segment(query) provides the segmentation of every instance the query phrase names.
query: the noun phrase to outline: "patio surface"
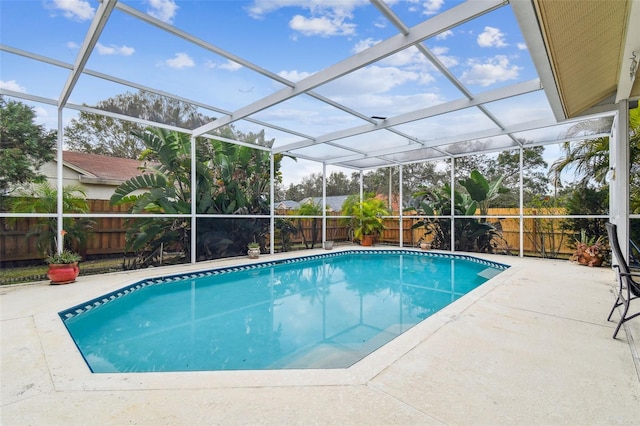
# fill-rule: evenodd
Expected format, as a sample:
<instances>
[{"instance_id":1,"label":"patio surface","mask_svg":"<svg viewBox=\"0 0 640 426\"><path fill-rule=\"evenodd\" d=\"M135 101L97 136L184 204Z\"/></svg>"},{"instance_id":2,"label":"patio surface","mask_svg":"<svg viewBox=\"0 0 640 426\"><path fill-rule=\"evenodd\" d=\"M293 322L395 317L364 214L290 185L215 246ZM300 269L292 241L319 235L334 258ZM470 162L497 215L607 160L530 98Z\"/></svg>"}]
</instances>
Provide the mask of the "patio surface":
<instances>
[{"instance_id":1,"label":"patio surface","mask_svg":"<svg viewBox=\"0 0 640 426\"><path fill-rule=\"evenodd\" d=\"M185 266L94 276L81 276L74 285L54 286L43 283L1 287L1 425L94 425L315 424L341 424L548 425L555 424L586 425L640 424L640 318L628 322L615 340L611 337L616 323L605 321L614 298L615 276L611 268L589 268L564 261L478 255L513 267L416 326L350 368L339 370L240 371L173 373L91 374L58 316L59 311L150 276L251 262L247 259L235 259ZM276 257L263 255L259 261Z\"/></svg>"}]
</instances>

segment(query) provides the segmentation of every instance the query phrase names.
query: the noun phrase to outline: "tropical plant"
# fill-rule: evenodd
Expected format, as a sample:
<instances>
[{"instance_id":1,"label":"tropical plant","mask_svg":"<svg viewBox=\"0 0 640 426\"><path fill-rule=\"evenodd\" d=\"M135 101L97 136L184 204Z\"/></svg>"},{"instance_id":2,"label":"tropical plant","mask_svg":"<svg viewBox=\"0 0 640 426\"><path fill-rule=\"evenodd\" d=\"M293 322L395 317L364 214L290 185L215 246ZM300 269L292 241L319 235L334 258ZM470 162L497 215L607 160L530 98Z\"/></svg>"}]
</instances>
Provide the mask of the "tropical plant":
<instances>
[{"instance_id":1,"label":"tropical plant","mask_svg":"<svg viewBox=\"0 0 640 426\"><path fill-rule=\"evenodd\" d=\"M561 173L568 168L574 168L582 178L581 182L585 187L590 181L604 186L609 168L609 137L590 139L586 138L578 142L565 142L562 146L564 155L552 164L550 171L558 182ZM629 124L630 206L631 212L640 212L640 109L636 108L629 111ZM586 135L601 132L602 128L601 124L607 124L606 119L602 120L592 120L575 124L568 132L567 136Z\"/></svg>"},{"instance_id":2,"label":"tropical plant","mask_svg":"<svg viewBox=\"0 0 640 426\"><path fill-rule=\"evenodd\" d=\"M276 232L276 236L279 236L281 240L282 250L284 252L288 252L291 248L291 240L290 236L298 232L298 230L295 225L292 219L282 218L276 218L275 220L274 227Z\"/></svg>"},{"instance_id":3,"label":"tropical plant","mask_svg":"<svg viewBox=\"0 0 640 426\"><path fill-rule=\"evenodd\" d=\"M357 195L352 195L347 198L343 204L342 209L342 214L346 216L350 216L350 224L353 230L355 239L362 240L364 236L368 236L377 237L385 228L384 221L384 217L390 214L385 204L384 200L377 198L371 193L365 195L364 199L361 201Z\"/></svg>"},{"instance_id":4,"label":"tropical plant","mask_svg":"<svg viewBox=\"0 0 640 426\"><path fill-rule=\"evenodd\" d=\"M453 191L453 213L451 199L451 189L448 184L435 188L425 188L414 193L405 211L412 211L423 217L413 225L412 229L422 228L424 232L422 239L429 237L433 248L447 249L451 248L451 224L453 218L454 228L454 250L459 251L484 252L494 252L505 245L500 232L499 224L493 224L481 219L456 216L474 216L481 203L486 210L491 201L500 194L505 192L500 185L501 179L489 182L475 169L469 178L459 182L468 192Z\"/></svg>"},{"instance_id":5,"label":"tropical plant","mask_svg":"<svg viewBox=\"0 0 640 426\"><path fill-rule=\"evenodd\" d=\"M492 203L496 199L502 194L510 192L510 190L502 185L503 178L501 177L489 182L478 170L473 170L470 175L470 177L459 182L467 191L471 199L476 202L482 216L486 216L488 214L488 210ZM483 217L482 221L487 221Z\"/></svg>"},{"instance_id":6,"label":"tropical plant","mask_svg":"<svg viewBox=\"0 0 640 426\"><path fill-rule=\"evenodd\" d=\"M150 128L142 133L135 133L145 146L141 159L148 162L141 170L141 174L125 182L117 188L111 199L112 204L130 203L132 213L154 213L178 215L191 213L191 204L196 202L196 214L264 214L268 213L269 152L202 138L196 139L196 192L193 198L191 192L191 140L188 134L160 129ZM268 229L268 221L257 218L237 219L198 218L197 255L201 259L239 255L244 252L249 241L263 239ZM191 223L189 218L173 217L169 218L135 218L127 231L127 248L149 260L137 263L144 265L150 263L153 255L164 248L171 247L185 258L190 258L191 238ZM278 168L280 156L275 163Z\"/></svg>"},{"instance_id":7,"label":"tropical plant","mask_svg":"<svg viewBox=\"0 0 640 426\"><path fill-rule=\"evenodd\" d=\"M45 259L48 264L70 264L78 262L83 258L77 253L66 249L59 253L55 253L50 255Z\"/></svg>"},{"instance_id":8,"label":"tropical plant","mask_svg":"<svg viewBox=\"0 0 640 426\"><path fill-rule=\"evenodd\" d=\"M12 198L10 207L13 212L28 213L56 213L58 192L50 183L35 184L30 190L24 189L19 192L19 197ZM39 252L43 255L51 255L57 252L57 217L44 217L38 218L35 225L30 228L27 237L36 236L36 245ZM95 222L87 218L74 218L64 217L63 222L63 227L65 231L65 236L63 245L64 249L73 249L82 251L86 245L88 235ZM89 208L85 191L79 185L68 185L63 187L62 199L64 213L89 213ZM16 218L11 218L8 223L15 223Z\"/></svg>"},{"instance_id":9,"label":"tropical plant","mask_svg":"<svg viewBox=\"0 0 640 426\"><path fill-rule=\"evenodd\" d=\"M309 249L309 248L313 249L318 239L318 216L322 215L322 205L313 201L313 199L310 199L306 202L302 203L298 211L299 214L305 216L315 216L311 218L311 238L310 247L305 235L303 226L304 224L302 217L297 219L298 231L302 236L303 241L305 248Z\"/></svg>"}]
</instances>

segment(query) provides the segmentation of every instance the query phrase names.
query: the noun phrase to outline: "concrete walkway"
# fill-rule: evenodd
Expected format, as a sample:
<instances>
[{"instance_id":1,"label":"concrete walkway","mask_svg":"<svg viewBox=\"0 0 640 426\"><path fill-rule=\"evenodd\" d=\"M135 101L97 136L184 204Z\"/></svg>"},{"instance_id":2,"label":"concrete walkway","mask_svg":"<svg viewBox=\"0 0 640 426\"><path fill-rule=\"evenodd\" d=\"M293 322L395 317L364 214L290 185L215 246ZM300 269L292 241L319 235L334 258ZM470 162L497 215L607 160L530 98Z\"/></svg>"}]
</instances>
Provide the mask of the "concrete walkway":
<instances>
[{"instance_id":1,"label":"concrete walkway","mask_svg":"<svg viewBox=\"0 0 640 426\"><path fill-rule=\"evenodd\" d=\"M615 274L610 268L589 268L561 261L491 256L481 256L513 267L418 325L347 370L234 371L179 373L91 374L59 318L57 312L153 274L160 275L187 270L193 266L82 277L72 285L52 286L42 283L1 288L1 425L93 425L326 424L383 425L389 424L508 425L623 425L640 424L640 319L628 322L615 340L611 338L615 324L605 320L614 299ZM235 259L197 265L197 269L230 265L247 259Z\"/></svg>"}]
</instances>

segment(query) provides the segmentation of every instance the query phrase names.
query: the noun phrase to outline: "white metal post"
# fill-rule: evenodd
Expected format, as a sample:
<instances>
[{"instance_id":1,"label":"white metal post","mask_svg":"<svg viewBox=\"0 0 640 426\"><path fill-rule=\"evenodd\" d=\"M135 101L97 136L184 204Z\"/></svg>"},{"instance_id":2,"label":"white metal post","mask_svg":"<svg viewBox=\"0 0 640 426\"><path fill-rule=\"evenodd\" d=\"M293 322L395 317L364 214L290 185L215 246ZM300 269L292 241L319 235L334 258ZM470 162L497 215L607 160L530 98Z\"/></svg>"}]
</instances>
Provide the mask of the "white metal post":
<instances>
[{"instance_id":1,"label":"white metal post","mask_svg":"<svg viewBox=\"0 0 640 426\"><path fill-rule=\"evenodd\" d=\"M191 240L190 245L191 255L190 262L195 265L197 258L196 248L197 246L197 219L196 215L197 211L197 187L196 170L197 166L196 149L196 139L191 133L190 139L191 171L190 169L191 179L191 212L190 216L191 228Z\"/></svg>"},{"instance_id":2,"label":"white metal post","mask_svg":"<svg viewBox=\"0 0 640 426\"><path fill-rule=\"evenodd\" d=\"M274 182L275 176L274 153L270 151L270 239L270 254L274 254L275 232L275 186Z\"/></svg>"},{"instance_id":3,"label":"white metal post","mask_svg":"<svg viewBox=\"0 0 640 426\"><path fill-rule=\"evenodd\" d=\"M630 232L629 223L629 216L630 212L629 201L629 163L630 159L629 152L629 108L627 99L618 103L618 113L615 119L609 143L609 151L610 155L609 159L610 169L608 174L608 178L610 187L610 220L617 225L619 243L622 252L628 263L629 245L629 236Z\"/></svg>"},{"instance_id":4,"label":"white metal post","mask_svg":"<svg viewBox=\"0 0 640 426\"><path fill-rule=\"evenodd\" d=\"M63 123L63 112L62 107L59 107L57 117L58 123L57 154L57 201L57 227L56 248L58 253L62 252L64 248L63 236L62 233L64 225L63 218L63 149L63 141L64 131L62 123Z\"/></svg>"},{"instance_id":5,"label":"white metal post","mask_svg":"<svg viewBox=\"0 0 640 426\"><path fill-rule=\"evenodd\" d=\"M324 248L326 241L326 234L327 236L326 229L326 164L324 161L322 164L322 244Z\"/></svg>"}]
</instances>

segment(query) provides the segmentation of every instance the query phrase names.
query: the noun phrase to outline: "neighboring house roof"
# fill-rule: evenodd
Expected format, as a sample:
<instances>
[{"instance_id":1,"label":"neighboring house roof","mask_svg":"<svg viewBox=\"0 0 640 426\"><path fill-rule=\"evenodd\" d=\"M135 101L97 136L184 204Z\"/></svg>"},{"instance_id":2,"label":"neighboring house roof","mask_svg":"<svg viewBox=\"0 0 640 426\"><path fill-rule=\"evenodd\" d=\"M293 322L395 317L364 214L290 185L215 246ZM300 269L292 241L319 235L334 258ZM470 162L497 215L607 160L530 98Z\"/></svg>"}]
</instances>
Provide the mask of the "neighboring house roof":
<instances>
[{"instance_id":1,"label":"neighboring house roof","mask_svg":"<svg viewBox=\"0 0 640 426\"><path fill-rule=\"evenodd\" d=\"M114 185L118 185L131 178L141 174L139 167L144 163L138 160L91 154L67 151L63 151L63 162L65 166L74 170L80 174L80 182L97 184Z\"/></svg>"},{"instance_id":2,"label":"neighboring house roof","mask_svg":"<svg viewBox=\"0 0 640 426\"><path fill-rule=\"evenodd\" d=\"M300 203L292 200L285 200L277 203L275 207L277 209L287 209L289 210L298 209L300 205Z\"/></svg>"},{"instance_id":3,"label":"neighboring house roof","mask_svg":"<svg viewBox=\"0 0 640 426\"><path fill-rule=\"evenodd\" d=\"M342 195L338 196L326 196L326 204L329 211L340 212L342 208L344 202L348 197L348 195ZM305 203L311 202L322 205L322 197L308 197L300 201L301 205Z\"/></svg>"}]
</instances>

